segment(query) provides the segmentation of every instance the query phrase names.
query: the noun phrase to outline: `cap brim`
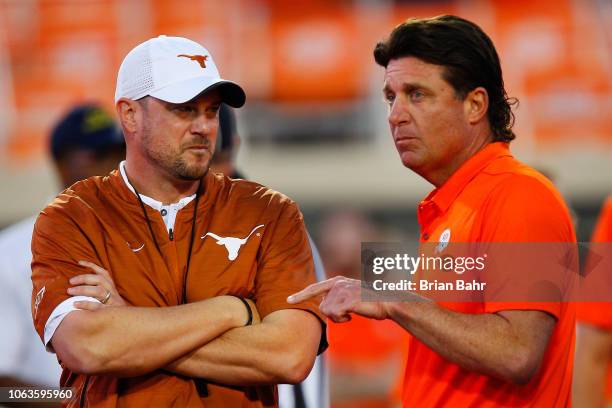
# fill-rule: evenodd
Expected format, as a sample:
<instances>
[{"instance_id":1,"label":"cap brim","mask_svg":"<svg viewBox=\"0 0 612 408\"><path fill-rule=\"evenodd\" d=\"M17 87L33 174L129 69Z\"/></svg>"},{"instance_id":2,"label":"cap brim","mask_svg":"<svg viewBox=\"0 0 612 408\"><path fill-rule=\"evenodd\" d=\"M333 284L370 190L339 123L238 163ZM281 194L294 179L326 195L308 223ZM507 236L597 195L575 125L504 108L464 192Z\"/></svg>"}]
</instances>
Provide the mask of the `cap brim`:
<instances>
[{"instance_id":1,"label":"cap brim","mask_svg":"<svg viewBox=\"0 0 612 408\"><path fill-rule=\"evenodd\" d=\"M203 77L196 77L173 84L149 93L153 97L172 103L183 103L191 100L203 93L212 91L214 89L218 89L221 95L222 101L228 105L235 108L239 108L243 106L246 100L246 96L244 90L237 84L231 81L220 79L211 81L211 78Z\"/></svg>"}]
</instances>

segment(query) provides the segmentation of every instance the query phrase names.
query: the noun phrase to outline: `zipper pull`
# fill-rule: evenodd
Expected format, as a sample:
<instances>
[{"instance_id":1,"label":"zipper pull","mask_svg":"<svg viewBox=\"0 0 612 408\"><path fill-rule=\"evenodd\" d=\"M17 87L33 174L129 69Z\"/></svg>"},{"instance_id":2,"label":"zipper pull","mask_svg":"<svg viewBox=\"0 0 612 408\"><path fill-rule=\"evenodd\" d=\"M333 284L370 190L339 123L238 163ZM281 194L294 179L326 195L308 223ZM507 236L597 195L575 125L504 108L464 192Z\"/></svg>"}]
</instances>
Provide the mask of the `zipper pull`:
<instances>
[{"instance_id":1,"label":"zipper pull","mask_svg":"<svg viewBox=\"0 0 612 408\"><path fill-rule=\"evenodd\" d=\"M169 232L169 237L170 241L173 241L174 236L173 229L170 229Z\"/></svg>"}]
</instances>

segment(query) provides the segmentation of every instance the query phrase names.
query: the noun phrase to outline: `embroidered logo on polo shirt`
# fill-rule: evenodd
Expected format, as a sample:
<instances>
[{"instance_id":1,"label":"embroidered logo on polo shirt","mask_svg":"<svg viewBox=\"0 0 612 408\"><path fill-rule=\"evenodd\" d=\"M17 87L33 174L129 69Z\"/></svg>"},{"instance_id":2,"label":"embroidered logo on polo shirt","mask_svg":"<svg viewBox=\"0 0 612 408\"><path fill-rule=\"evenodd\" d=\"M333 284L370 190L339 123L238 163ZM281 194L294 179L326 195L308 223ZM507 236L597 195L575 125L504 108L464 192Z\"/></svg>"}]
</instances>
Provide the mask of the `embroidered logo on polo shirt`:
<instances>
[{"instance_id":1,"label":"embroidered logo on polo shirt","mask_svg":"<svg viewBox=\"0 0 612 408\"><path fill-rule=\"evenodd\" d=\"M42 289L40 289L36 296L35 300L34 309L34 318L36 318L39 306L45 293L46 287L47 286L43 286Z\"/></svg>"},{"instance_id":2,"label":"embroidered logo on polo shirt","mask_svg":"<svg viewBox=\"0 0 612 408\"><path fill-rule=\"evenodd\" d=\"M207 236L210 236L217 240L217 245L224 245L228 252L228 259L231 261L235 260L242 245L244 245L256 230L264 226L263 224L262 224L255 227L245 238L225 237L220 236L211 232L208 232L200 238L203 239Z\"/></svg>"},{"instance_id":3,"label":"embroidered logo on polo shirt","mask_svg":"<svg viewBox=\"0 0 612 408\"><path fill-rule=\"evenodd\" d=\"M435 251L438 253L442 252L448 245L450 241L451 236L451 232L449 228L447 228L442 232L438 241L438 245L436 247Z\"/></svg>"}]
</instances>

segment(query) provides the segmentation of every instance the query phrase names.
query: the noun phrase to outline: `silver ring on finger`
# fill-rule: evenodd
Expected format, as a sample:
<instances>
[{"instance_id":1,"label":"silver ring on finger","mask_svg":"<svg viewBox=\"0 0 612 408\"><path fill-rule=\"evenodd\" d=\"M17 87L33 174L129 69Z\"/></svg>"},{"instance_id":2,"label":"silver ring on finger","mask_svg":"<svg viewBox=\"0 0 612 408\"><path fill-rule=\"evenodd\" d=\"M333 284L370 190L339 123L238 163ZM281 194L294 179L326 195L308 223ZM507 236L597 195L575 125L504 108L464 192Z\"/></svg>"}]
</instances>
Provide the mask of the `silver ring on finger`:
<instances>
[{"instance_id":1,"label":"silver ring on finger","mask_svg":"<svg viewBox=\"0 0 612 408\"><path fill-rule=\"evenodd\" d=\"M111 296L111 292L109 291L107 291L107 293L105 297L103 297L105 298L99 301L103 304L106 304L109 300Z\"/></svg>"}]
</instances>

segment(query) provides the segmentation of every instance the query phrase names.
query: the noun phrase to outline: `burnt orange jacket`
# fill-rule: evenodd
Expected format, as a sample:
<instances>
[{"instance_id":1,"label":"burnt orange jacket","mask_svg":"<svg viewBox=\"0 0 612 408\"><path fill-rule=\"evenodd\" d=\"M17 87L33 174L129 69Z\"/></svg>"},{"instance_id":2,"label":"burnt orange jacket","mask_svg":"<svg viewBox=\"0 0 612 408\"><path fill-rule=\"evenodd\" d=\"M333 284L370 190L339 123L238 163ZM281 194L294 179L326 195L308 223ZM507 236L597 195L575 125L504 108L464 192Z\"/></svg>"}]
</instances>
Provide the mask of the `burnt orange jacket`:
<instances>
[{"instance_id":1,"label":"burnt orange jacket","mask_svg":"<svg viewBox=\"0 0 612 408\"><path fill-rule=\"evenodd\" d=\"M66 292L71 277L91 272L78 264L78 260L87 260L99 265L109 271L121 296L134 306L159 307L180 305L185 291L187 303L222 295L234 295L254 299L262 318L279 309L298 308L312 312L323 321L315 300L295 305L286 304L286 297L316 281L311 252L301 213L295 203L284 195L252 182L232 179L210 172L203 179L190 269L184 286L186 264L195 199L178 212L174 228L174 239L170 240L160 212L146 206L161 253L157 251L136 195L128 189L118 172L114 170L109 176L91 178L77 183L59 195L40 215L35 226L32 243L33 316L36 329L43 339L45 324L55 307L70 296ZM208 396L201 396L196 387L196 381L160 370L139 377L87 376L74 373L64 367L60 386L74 388L78 395L67 406L108 407L272 407L277 405L276 386L236 387L208 384ZM225 236L243 239L242 243L226 243ZM44 296L35 299L44 286Z\"/></svg>"}]
</instances>

